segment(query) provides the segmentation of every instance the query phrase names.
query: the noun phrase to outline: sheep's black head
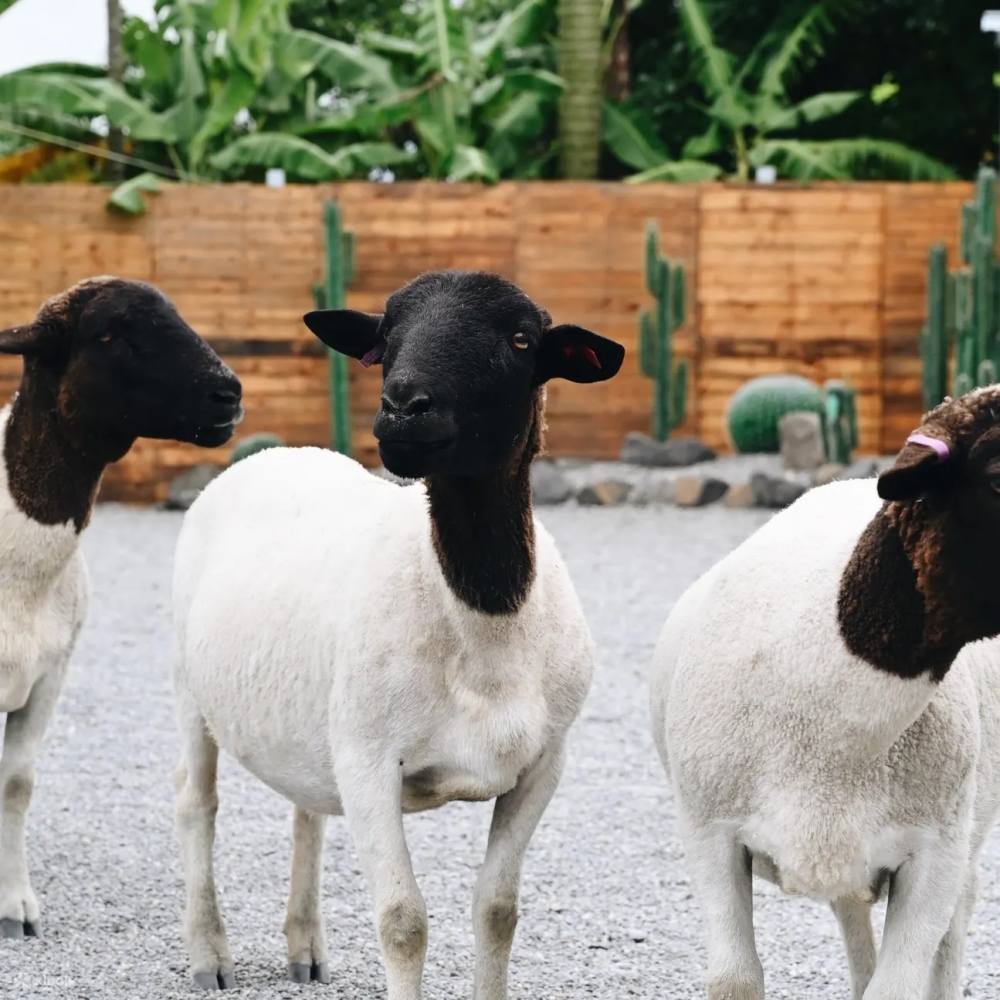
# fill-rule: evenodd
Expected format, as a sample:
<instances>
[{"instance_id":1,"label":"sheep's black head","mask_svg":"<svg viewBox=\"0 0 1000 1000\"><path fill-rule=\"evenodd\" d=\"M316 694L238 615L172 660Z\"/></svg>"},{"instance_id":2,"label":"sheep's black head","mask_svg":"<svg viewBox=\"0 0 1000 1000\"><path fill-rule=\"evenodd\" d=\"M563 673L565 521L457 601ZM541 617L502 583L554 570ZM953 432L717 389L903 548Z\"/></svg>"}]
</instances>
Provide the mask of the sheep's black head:
<instances>
[{"instance_id":1,"label":"sheep's black head","mask_svg":"<svg viewBox=\"0 0 1000 1000\"><path fill-rule=\"evenodd\" d=\"M552 326L550 316L513 283L498 276L480 272L443 271L424 274L389 297L384 314L373 315L347 310L316 311L305 316L306 325L329 347L368 364L383 364L382 402L374 427L383 462L392 473L415 478L432 474L483 475L499 467L524 439L530 428L540 386L554 377L582 383L603 381L617 374L625 353L620 345L575 325Z\"/></svg>"},{"instance_id":2,"label":"sheep's black head","mask_svg":"<svg viewBox=\"0 0 1000 1000\"><path fill-rule=\"evenodd\" d=\"M186 323L166 297L154 287L142 282L105 277L86 280L45 302L32 324L0 332L0 352L24 355L26 372L49 389L62 430L81 451L119 458L137 437L173 439L210 447L226 443L242 415L241 386L236 376Z\"/></svg>"}]
</instances>

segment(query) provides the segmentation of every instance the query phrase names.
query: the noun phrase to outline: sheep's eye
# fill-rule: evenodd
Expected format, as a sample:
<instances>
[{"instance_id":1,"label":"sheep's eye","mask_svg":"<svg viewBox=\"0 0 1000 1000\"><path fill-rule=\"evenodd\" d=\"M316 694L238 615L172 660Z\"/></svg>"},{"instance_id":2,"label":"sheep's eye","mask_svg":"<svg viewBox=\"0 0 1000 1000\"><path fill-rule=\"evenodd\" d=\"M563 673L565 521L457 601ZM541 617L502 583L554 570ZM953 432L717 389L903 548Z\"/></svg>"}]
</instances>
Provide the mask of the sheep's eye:
<instances>
[{"instance_id":1,"label":"sheep's eye","mask_svg":"<svg viewBox=\"0 0 1000 1000\"><path fill-rule=\"evenodd\" d=\"M520 331L513 335L512 342L515 347L522 350L528 348L530 344L529 336L525 333Z\"/></svg>"},{"instance_id":2,"label":"sheep's eye","mask_svg":"<svg viewBox=\"0 0 1000 1000\"><path fill-rule=\"evenodd\" d=\"M106 332L98 338L98 343L106 344L111 342L116 338L112 332Z\"/></svg>"},{"instance_id":3,"label":"sheep's eye","mask_svg":"<svg viewBox=\"0 0 1000 1000\"><path fill-rule=\"evenodd\" d=\"M994 474L989 477L988 482L991 489L1000 494L1000 474Z\"/></svg>"}]
</instances>

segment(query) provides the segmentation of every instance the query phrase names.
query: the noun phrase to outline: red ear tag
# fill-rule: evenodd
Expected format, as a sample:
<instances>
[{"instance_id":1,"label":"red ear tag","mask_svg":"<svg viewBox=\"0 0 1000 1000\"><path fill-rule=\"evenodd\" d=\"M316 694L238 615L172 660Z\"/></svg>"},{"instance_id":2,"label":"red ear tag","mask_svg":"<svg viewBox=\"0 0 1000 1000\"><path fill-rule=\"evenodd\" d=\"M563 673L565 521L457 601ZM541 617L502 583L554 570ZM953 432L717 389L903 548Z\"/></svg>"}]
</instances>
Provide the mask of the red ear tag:
<instances>
[{"instance_id":1,"label":"red ear tag","mask_svg":"<svg viewBox=\"0 0 1000 1000\"><path fill-rule=\"evenodd\" d=\"M364 368L368 368L381 361L385 353L386 343L385 339L380 339L373 347L360 358L360 362Z\"/></svg>"},{"instance_id":2,"label":"red ear tag","mask_svg":"<svg viewBox=\"0 0 1000 1000\"><path fill-rule=\"evenodd\" d=\"M600 361L593 349L582 345L565 345L563 348L564 353L567 357L578 356L583 358L594 367L598 369L603 369Z\"/></svg>"}]
</instances>

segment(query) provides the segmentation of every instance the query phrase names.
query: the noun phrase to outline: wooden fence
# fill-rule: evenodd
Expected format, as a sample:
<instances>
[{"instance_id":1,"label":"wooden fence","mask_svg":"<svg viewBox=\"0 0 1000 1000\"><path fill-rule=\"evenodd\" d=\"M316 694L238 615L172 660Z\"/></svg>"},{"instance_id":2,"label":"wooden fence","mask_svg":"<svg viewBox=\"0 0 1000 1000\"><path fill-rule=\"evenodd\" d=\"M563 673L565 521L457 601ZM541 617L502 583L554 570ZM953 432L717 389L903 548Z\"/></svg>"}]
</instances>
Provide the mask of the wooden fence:
<instances>
[{"instance_id":1,"label":"wooden fence","mask_svg":"<svg viewBox=\"0 0 1000 1000\"><path fill-rule=\"evenodd\" d=\"M644 286L643 244L646 219L658 220L663 251L689 268L689 321L678 335L677 354L689 359L693 374L686 431L725 449L725 402L741 383L757 374L795 371L816 379L845 378L858 388L862 451L895 451L921 414L919 331L923 320L926 252L932 242L944 238L954 253L960 203L971 194L971 184L784 187L507 183L498 186L353 183L271 189L247 185L173 188L150 200L149 214L135 220L111 216L104 210L105 192L92 186L0 186L0 328L29 320L42 300L85 276L107 273L153 281L171 297L184 317L221 352L243 381L248 415L239 434L271 430L293 444L325 444L330 437L327 362L301 321L323 267L322 203L336 197L357 242L357 276L349 291L350 306L377 311L390 291L424 270L449 267L488 269L511 277L551 311L556 322L578 322L623 342L629 352L621 376L596 387L554 383L549 392L549 450L556 455L615 457L625 432L650 428L651 383L637 371L637 311L649 302ZM146 501L164 496L170 477L194 461L225 461L226 449L208 453L172 443L142 442L106 476L105 497ZM377 407L380 372L352 367L353 448L363 462L378 460L370 427ZM20 371L16 358L0 360L0 398L10 396Z\"/></svg>"}]
</instances>

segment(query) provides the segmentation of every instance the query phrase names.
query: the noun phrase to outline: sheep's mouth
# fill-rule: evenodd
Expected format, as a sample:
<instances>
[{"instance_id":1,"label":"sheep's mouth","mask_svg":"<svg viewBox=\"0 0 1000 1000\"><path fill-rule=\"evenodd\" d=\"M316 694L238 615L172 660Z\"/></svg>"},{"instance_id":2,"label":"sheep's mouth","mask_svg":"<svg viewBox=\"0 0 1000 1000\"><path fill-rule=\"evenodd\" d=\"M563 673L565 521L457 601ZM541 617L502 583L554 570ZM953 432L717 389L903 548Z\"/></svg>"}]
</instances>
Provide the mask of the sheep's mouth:
<instances>
[{"instance_id":1,"label":"sheep's mouth","mask_svg":"<svg viewBox=\"0 0 1000 1000\"><path fill-rule=\"evenodd\" d=\"M454 444L454 437L425 440L401 438L389 439L382 438L379 442L379 453L385 468L394 474L406 478L420 478L436 470L438 464Z\"/></svg>"}]
</instances>

